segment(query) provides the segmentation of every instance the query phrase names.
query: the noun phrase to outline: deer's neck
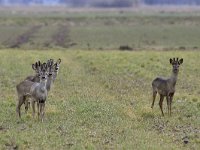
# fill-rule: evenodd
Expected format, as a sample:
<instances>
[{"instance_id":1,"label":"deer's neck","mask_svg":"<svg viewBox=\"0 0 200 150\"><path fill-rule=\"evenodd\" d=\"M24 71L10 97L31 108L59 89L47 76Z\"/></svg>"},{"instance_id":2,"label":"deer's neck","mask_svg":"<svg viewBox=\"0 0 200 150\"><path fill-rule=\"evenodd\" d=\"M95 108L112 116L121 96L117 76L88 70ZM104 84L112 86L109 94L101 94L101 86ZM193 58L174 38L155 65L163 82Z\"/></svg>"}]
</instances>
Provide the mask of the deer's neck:
<instances>
[{"instance_id":1,"label":"deer's neck","mask_svg":"<svg viewBox=\"0 0 200 150\"><path fill-rule=\"evenodd\" d=\"M47 80L43 80L41 81L40 82L40 89L41 91L45 91L46 89Z\"/></svg>"},{"instance_id":2,"label":"deer's neck","mask_svg":"<svg viewBox=\"0 0 200 150\"><path fill-rule=\"evenodd\" d=\"M175 87L178 75L178 73L176 73L172 72L170 79L169 77L169 82L172 87Z\"/></svg>"},{"instance_id":3,"label":"deer's neck","mask_svg":"<svg viewBox=\"0 0 200 150\"><path fill-rule=\"evenodd\" d=\"M53 77L52 81L53 79L53 83L54 82L57 76L58 72L54 72Z\"/></svg>"},{"instance_id":4,"label":"deer's neck","mask_svg":"<svg viewBox=\"0 0 200 150\"><path fill-rule=\"evenodd\" d=\"M49 76L51 77L48 77L46 85L46 86L48 92L51 88L51 85L53 80L53 76Z\"/></svg>"}]
</instances>

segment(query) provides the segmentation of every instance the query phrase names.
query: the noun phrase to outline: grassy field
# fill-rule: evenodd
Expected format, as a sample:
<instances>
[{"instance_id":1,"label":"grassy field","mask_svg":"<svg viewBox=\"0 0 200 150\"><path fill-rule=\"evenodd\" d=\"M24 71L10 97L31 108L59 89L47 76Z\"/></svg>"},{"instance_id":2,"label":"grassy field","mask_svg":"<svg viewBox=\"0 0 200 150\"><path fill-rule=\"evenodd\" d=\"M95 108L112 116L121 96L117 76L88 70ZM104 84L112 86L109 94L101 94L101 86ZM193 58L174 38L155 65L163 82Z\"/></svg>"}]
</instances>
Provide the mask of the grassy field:
<instances>
[{"instance_id":1,"label":"grassy field","mask_svg":"<svg viewBox=\"0 0 200 150\"><path fill-rule=\"evenodd\" d=\"M44 51L10 50L9 49L0 51L0 77L1 75L0 87L0 149L153 149L198 149L200 146L200 99L199 61L200 53L197 51L168 51L164 52L154 51L127 52L113 51L81 51L75 50L63 51ZM42 123L31 117L31 108L27 114L24 113L24 109L22 106L22 121L18 121L15 111L17 98L15 86L28 75L32 74L31 64L37 60L41 60L45 61L50 58L61 58L62 61L59 75L53 87L48 96L46 107L45 121ZM166 111L166 101L164 101L164 107L165 117L162 117L158 104L158 97L153 110L150 108L152 100L151 82L157 76L169 76L171 72L171 67L169 63L169 58L175 56L184 58L184 62L180 69L179 76L176 88L177 88L172 106L172 117L167 116ZM183 138L189 137L189 143L184 145Z\"/></svg>"},{"instance_id":2,"label":"grassy field","mask_svg":"<svg viewBox=\"0 0 200 150\"><path fill-rule=\"evenodd\" d=\"M183 50L200 49L200 41L199 43L200 35L200 10L198 9L194 11L190 10L186 11L162 10L158 11L152 10L136 10L132 9L124 10L111 10L113 11L106 10L102 11L98 10L78 10L74 11L68 8L52 9L48 10L44 8L25 9L9 8L0 8L0 49L10 48L31 49L71 49L94 50L115 50L120 49L120 46L126 46L133 50L139 50L143 49L150 50L165 50L178 49Z\"/></svg>"},{"instance_id":3,"label":"grassy field","mask_svg":"<svg viewBox=\"0 0 200 150\"><path fill-rule=\"evenodd\" d=\"M41 8L12 8L6 7L0 9L0 117L0 149L100 149L153 149L182 149L195 150L200 148L200 81L199 77L200 37L200 9L185 9L181 10L167 9L163 10L157 9L145 10L102 10L92 9L86 10L59 8L52 8L48 10ZM17 99L16 85L34 72L30 65L38 60L45 61L50 58L57 59L61 57L62 61L59 75L52 89L48 95L45 118L43 123L33 118L31 108L26 115L22 106L22 121L18 120L15 112ZM152 96L151 81L158 76L170 76L172 68L169 63L170 57L179 57L184 59L183 65L181 65L175 95L172 106L172 114L170 118L166 113L166 101L164 101L164 109L165 117L162 117L158 104L158 96L153 111L150 107L152 102ZM184 138L188 138L189 142L184 145Z\"/></svg>"}]
</instances>

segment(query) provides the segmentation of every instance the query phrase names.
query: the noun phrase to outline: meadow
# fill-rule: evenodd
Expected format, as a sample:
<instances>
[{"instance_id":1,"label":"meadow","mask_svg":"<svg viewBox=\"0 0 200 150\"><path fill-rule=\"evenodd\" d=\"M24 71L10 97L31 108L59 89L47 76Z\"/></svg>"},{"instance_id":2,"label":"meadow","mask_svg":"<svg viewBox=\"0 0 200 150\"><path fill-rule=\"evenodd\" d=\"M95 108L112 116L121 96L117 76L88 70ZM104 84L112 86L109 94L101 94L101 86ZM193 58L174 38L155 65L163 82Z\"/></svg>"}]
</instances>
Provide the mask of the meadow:
<instances>
[{"instance_id":1,"label":"meadow","mask_svg":"<svg viewBox=\"0 0 200 150\"><path fill-rule=\"evenodd\" d=\"M24 13L18 10L10 13L1 9L0 18L0 41L1 45L0 58L0 149L115 149L189 149L199 149L200 145L200 100L199 59L200 55L198 37L200 11L194 12L169 12L123 11L97 11L92 13L88 11L54 11L50 13L40 10L40 15L33 11ZM57 59L62 58L60 71L46 102L46 111L44 122L39 122L37 118L33 118L31 108L26 115L22 106L22 120L18 119L15 111L17 99L16 85L34 72L30 65L38 60L45 61L50 58ZM153 111L151 108L152 96L151 81L158 76L170 77L172 68L168 60L173 57L177 57L185 59L180 68L174 99L172 105L172 117L167 115L166 99L164 103L164 117L162 117L157 97ZM132 47L129 49L118 50L121 45ZM188 143L184 143L184 138L188 138Z\"/></svg>"},{"instance_id":2,"label":"meadow","mask_svg":"<svg viewBox=\"0 0 200 150\"><path fill-rule=\"evenodd\" d=\"M48 51L48 56L46 51L4 50L0 52L1 83L0 90L1 103L0 116L1 119L0 128L1 135L0 140L1 149L8 149L12 148L25 149L65 149L69 148L74 149L137 149L197 149L200 145L199 132L200 134L200 104L199 97L200 93L199 88L199 71L198 67L200 63L198 60L200 56L200 52L157 52L153 51L131 52L107 51ZM15 112L17 98L15 86L28 75L34 73L31 69L31 63L38 59L46 61L49 58L61 58L62 62L59 75L52 89L49 94L46 107L45 121L42 123L31 117L31 109L26 115L23 108L22 106L22 121L19 121ZM184 62L180 69L179 77L177 85L177 90L173 101L172 108L173 115L170 118L166 113L166 100L164 104L165 117L162 118L157 99L153 110L150 108L152 100L151 82L157 75L164 76L169 76L171 72L171 66L169 63L169 57L178 56L184 58ZM189 144L184 144L183 138L187 136L189 139Z\"/></svg>"}]
</instances>

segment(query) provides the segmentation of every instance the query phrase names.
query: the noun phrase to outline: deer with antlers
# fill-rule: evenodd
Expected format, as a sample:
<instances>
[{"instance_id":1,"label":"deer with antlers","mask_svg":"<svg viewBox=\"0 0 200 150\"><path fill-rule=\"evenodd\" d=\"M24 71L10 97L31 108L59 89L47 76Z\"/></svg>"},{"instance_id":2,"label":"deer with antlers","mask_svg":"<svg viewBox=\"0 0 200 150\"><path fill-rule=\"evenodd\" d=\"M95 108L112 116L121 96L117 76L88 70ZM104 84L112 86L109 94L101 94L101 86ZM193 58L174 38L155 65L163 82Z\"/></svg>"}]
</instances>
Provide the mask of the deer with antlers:
<instances>
[{"instance_id":1,"label":"deer with antlers","mask_svg":"<svg viewBox=\"0 0 200 150\"><path fill-rule=\"evenodd\" d=\"M172 66L172 72L171 77L170 77L166 79L159 77L155 78L152 83L153 95L153 101L151 107L152 108L153 108L155 100L157 93L159 93L160 97L159 105L163 116L164 116L163 109L163 103L164 97L166 97L167 103L168 115L172 116L171 115L171 106L173 98L175 92L175 88L177 80L179 70L179 66L183 63L183 58L179 59L180 58L175 58L171 59L170 57L170 63Z\"/></svg>"},{"instance_id":2,"label":"deer with antlers","mask_svg":"<svg viewBox=\"0 0 200 150\"><path fill-rule=\"evenodd\" d=\"M55 80L58 74L59 69L61 61L60 57L59 59L55 62L55 64L53 59L49 59L46 64L47 64L48 77L47 80L46 86L47 92L49 92L51 88L52 84ZM41 62L39 61L34 64L32 64L32 68L35 72L37 74L29 76L24 80L28 80L34 82L40 82L39 72L36 66L36 65L40 66L41 64ZM29 99L24 102L25 106L25 112L27 112L30 105Z\"/></svg>"},{"instance_id":3,"label":"deer with antlers","mask_svg":"<svg viewBox=\"0 0 200 150\"><path fill-rule=\"evenodd\" d=\"M20 83L16 86L18 97L18 103L16 109L16 111L19 117L21 118L21 114L20 109L22 104L23 104L30 96L32 105L33 111L33 118L35 114L35 102L37 103L38 113L38 118L40 118L43 122L44 114L44 110L45 104L47 97L47 91L46 87L48 72L47 70L48 68L46 63L40 64L36 63L35 66L39 74L39 76L40 82L34 82L27 80L25 80Z\"/></svg>"}]
</instances>

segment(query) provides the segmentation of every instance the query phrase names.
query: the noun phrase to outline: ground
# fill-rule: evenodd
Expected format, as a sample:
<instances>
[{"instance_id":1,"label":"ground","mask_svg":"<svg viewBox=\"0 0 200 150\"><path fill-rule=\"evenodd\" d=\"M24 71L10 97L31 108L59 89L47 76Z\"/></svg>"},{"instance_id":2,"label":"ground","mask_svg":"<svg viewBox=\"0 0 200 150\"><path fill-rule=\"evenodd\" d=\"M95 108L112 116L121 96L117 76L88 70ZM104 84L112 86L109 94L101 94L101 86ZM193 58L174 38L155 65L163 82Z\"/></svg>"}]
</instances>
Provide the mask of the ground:
<instances>
[{"instance_id":1,"label":"ground","mask_svg":"<svg viewBox=\"0 0 200 150\"><path fill-rule=\"evenodd\" d=\"M0 116L1 120L0 129L1 134L0 141L1 149L17 148L22 149L65 149L69 147L72 149L130 149L134 148L139 149L198 149L200 143L199 139L200 127L199 129L200 119L200 112L198 66L200 65L198 61L200 53L196 52L169 51L165 52L146 51L134 52L106 51L76 51L72 50L64 51L48 51L48 56L46 51L6 50L0 51L1 85L1 103ZM61 58L62 60L58 77L52 89L49 94L46 106L45 122L41 123L37 119L32 118L30 109L27 115L22 108L22 121L19 121L15 112L17 98L15 86L28 75L34 73L31 69L31 63L37 59L44 61L50 58ZM158 104L158 96L153 111L151 108L152 97L151 82L156 76L169 76L171 72L171 66L168 58L178 56L184 58L184 63L180 66L180 70L175 94L172 106L172 117L167 116L166 102L164 102L164 108L165 117L162 117ZM184 144L184 138L189 138L189 143Z\"/></svg>"}]
</instances>

